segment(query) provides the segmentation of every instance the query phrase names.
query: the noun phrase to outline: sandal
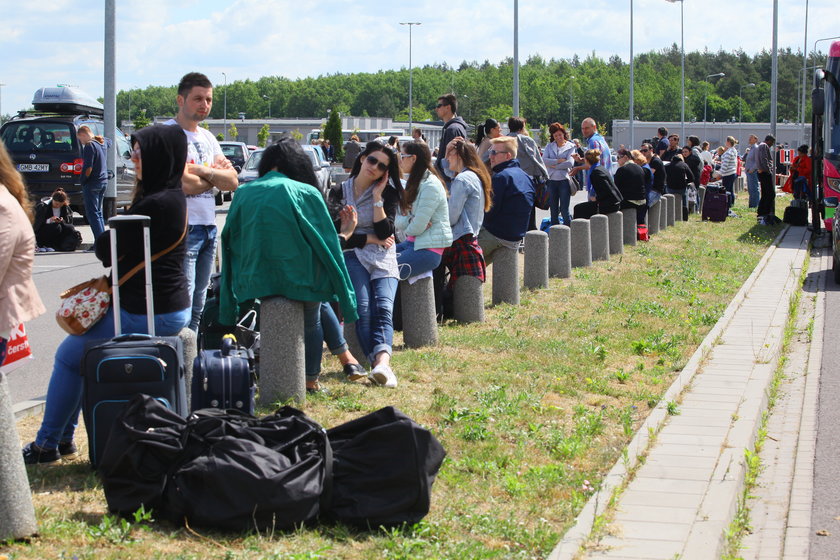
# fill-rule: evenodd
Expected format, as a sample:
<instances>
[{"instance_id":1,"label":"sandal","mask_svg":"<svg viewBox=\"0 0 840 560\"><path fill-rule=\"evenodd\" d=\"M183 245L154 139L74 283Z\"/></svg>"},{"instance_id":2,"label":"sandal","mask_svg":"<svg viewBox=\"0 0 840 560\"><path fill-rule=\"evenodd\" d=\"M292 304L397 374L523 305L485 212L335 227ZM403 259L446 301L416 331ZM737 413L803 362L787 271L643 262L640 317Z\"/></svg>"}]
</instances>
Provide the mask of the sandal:
<instances>
[{"instance_id":1,"label":"sandal","mask_svg":"<svg viewBox=\"0 0 840 560\"><path fill-rule=\"evenodd\" d=\"M324 395L328 394L328 390L322 386L317 380L310 386L307 382L306 393L312 395L316 394L320 394Z\"/></svg>"},{"instance_id":2,"label":"sandal","mask_svg":"<svg viewBox=\"0 0 840 560\"><path fill-rule=\"evenodd\" d=\"M356 363L348 363L343 366L343 371L346 376L348 380L353 382L365 379L368 377L368 373L360 364Z\"/></svg>"}]
</instances>

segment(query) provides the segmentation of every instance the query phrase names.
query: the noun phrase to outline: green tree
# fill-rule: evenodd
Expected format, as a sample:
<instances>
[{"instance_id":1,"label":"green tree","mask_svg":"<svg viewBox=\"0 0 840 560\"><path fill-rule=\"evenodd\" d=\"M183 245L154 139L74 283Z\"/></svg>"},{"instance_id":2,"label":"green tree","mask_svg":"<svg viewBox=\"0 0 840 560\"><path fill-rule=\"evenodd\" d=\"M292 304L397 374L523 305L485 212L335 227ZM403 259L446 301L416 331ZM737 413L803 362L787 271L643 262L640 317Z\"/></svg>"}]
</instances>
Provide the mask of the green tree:
<instances>
[{"instance_id":1,"label":"green tree","mask_svg":"<svg viewBox=\"0 0 840 560\"><path fill-rule=\"evenodd\" d=\"M236 123L231 123L229 128L228 131L228 136L233 140L238 140L238 130L235 124Z\"/></svg>"},{"instance_id":2,"label":"green tree","mask_svg":"<svg viewBox=\"0 0 840 560\"><path fill-rule=\"evenodd\" d=\"M224 135L223 133L219 133L216 135L216 139L219 141L224 141Z\"/></svg>"},{"instance_id":3,"label":"green tree","mask_svg":"<svg viewBox=\"0 0 840 560\"><path fill-rule=\"evenodd\" d=\"M342 123L339 113L335 110L331 110L329 117L325 125L324 132L324 138L329 140L333 147L336 159L342 159L342 155L341 152L343 147L342 136Z\"/></svg>"},{"instance_id":4,"label":"green tree","mask_svg":"<svg viewBox=\"0 0 840 560\"><path fill-rule=\"evenodd\" d=\"M141 109L138 113L133 120L134 130L138 130L145 127L150 125L151 123L150 119L146 115L146 109Z\"/></svg>"},{"instance_id":5,"label":"green tree","mask_svg":"<svg viewBox=\"0 0 840 560\"><path fill-rule=\"evenodd\" d=\"M268 124L264 124L258 133L257 138L257 145L260 147L265 147L268 139L270 135L270 129Z\"/></svg>"},{"instance_id":6,"label":"green tree","mask_svg":"<svg viewBox=\"0 0 840 560\"><path fill-rule=\"evenodd\" d=\"M209 130L209 125L206 121L202 121L198 124L203 128Z\"/></svg>"}]
</instances>

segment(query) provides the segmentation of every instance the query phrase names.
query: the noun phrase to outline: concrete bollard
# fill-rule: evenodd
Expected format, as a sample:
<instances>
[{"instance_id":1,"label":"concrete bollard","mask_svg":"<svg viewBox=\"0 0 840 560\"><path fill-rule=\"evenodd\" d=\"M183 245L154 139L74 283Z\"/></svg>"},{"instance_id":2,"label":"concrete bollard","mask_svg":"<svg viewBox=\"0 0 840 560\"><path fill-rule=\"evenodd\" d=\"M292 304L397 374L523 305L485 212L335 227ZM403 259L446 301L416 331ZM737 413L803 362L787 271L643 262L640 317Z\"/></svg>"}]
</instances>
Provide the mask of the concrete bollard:
<instances>
[{"instance_id":1,"label":"concrete bollard","mask_svg":"<svg viewBox=\"0 0 840 560\"><path fill-rule=\"evenodd\" d=\"M0 541L19 539L31 536L38 531L26 469L24 464L12 406L12 402L5 374L0 373L0 462L3 466L0 470Z\"/></svg>"},{"instance_id":2,"label":"concrete bollard","mask_svg":"<svg viewBox=\"0 0 840 560\"><path fill-rule=\"evenodd\" d=\"M417 348L436 344L438 340L438 330L437 325L433 281L431 277L425 277L414 282L402 281L400 287L403 323L403 337L406 347Z\"/></svg>"},{"instance_id":3,"label":"concrete bollard","mask_svg":"<svg viewBox=\"0 0 840 560\"><path fill-rule=\"evenodd\" d=\"M453 292L453 311L455 320L462 323L484 322L484 302L483 287L484 283L478 278L474 276L459 276L455 282Z\"/></svg>"},{"instance_id":4,"label":"concrete bollard","mask_svg":"<svg viewBox=\"0 0 840 560\"><path fill-rule=\"evenodd\" d=\"M609 260L609 227L608 216L601 214L595 214L590 219L591 251L593 261L602 260Z\"/></svg>"},{"instance_id":5,"label":"concrete bollard","mask_svg":"<svg viewBox=\"0 0 840 560\"><path fill-rule=\"evenodd\" d=\"M344 323L344 337L348 346L348 348L352 355L358 360L360 364L368 369L370 368L370 361L362 348L357 335L355 322Z\"/></svg>"},{"instance_id":6,"label":"concrete bollard","mask_svg":"<svg viewBox=\"0 0 840 560\"><path fill-rule=\"evenodd\" d=\"M191 329L186 327L178 333L178 337L182 340L183 356L185 369L186 401L189 407L191 401L191 390L194 361L197 355L197 334Z\"/></svg>"},{"instance_id":7,"label":"concrete bollard","mask_svg":"<svg viewBox=\"0 0 840 560\"><path fill-rule=\"evenodd\" d=\"M506 247L500 247L495 253L492 266L493 270L492 299L493 306L503 303L508 303L514 305L519 305L520 301L519 276L519 267L518 250Z\"/></svg>"},{"instance_id":8,"label":"concrete bollard","mask_svg":"<svg viewBox=\"0 0 840 560\"><path fill-rule=\"evenodd\" d=\"M701 186L699 187L698 188L698 212L702 213L703 202L704 202L706 192L706 188L705 186Z\"/></svg>"},{"instance_id":9,"label":"concrete bollard","mask_svg":"<svg viewBox=\"0 0 840 560\"><path fill-rule=\"evenodd\" d=\"M660 200L648 208L647 219L648 231L649 235L659 234L660 229L660 215L664 204Z\"/></svg>"},{"instance_id":10,"label":"concrete bollard","mask_svg":"<svg viewBox=\"0 0 840 560\"><path fill-rule=\"evenodd\" d=\"M571 250L570 246L571 230L568 226L562 225L556 225L549 228L549 274L552 277L567 278L571 275Z\"/></svg>"},{"instance_id":11,"label":"concrete bollard","mask_svg":"<svg viewBox=\"0 0 840 560\"><path fill-rule=\"evenodd\" d=\"M637 225L637 208L627 208L620 210L623 216L622 220L623 228L623 244L628 245L635 246L637 241L638 234Z\"/></svg>"},{"instance_id":12,"label":"concrete bollard","mask_svg":"<svg viewBox=\"0 0 840 560\"><path fill-rule=\"evenodd\" d=\"M585 219L573 219L571 224L570 239L570 261L572 267L586 267L591 266L592 262L591 225L589 220Z\"/></svg>"},{"instance_id":13,"label":"concrete bollard","mask_svg":"<svg viewBox=\"0 0 840 560\"><path fill-rule=\"evenodd\" d=\"M623 213L620 211L608 214L608 242L609 254L623 254L623 239L624 235L623 220Z\"/></svg>"},{"instance_id":14,"label":"concrete bollard","mask_svg":"<svg viewBox=\"0 0 840 560\"><path fill-rule=\"evenodd\" d=\"M524 274L524 285L526 289L538 289L548 287L549 269L549 239L548 234L542 231L535 230L527 232L525 237Z\"/></svg>"},{"instance_id":15,"label":"concrete bollard","mask_svg":"<svg viewBox=\"0 0 840 560\"><path fill-rule=\"evenodd\" d=\"M666 202L665 222L664 227L661 223L661 229L665 229L665 227L670 227L674 225L675 221L675 200L673 194L667 194L662 197Z\"/></svg>"},{"instance_id":16,"label":"concrete bollard","mask_svg":"<svg viewBox=\"0 0 840 560\"><path fill-rule=\"evenodd\" d=\"M261 334L261 373L259 387L259 402L264 406L293 399L300 404L305 403L304 316L303 302L278 297L261 298L260 324Z\"/></svg>"},{"instance_id":17,"label":"concrete bollard","mask_svg":"<svg viewBox=\"0 0 840 560\"><path fill-rule=\"evenodd\" d=\"M683 200L683 195L674 193L674 197L675 217L675 222L680 222L684 221Z\"/></svg>"}]
</instances>

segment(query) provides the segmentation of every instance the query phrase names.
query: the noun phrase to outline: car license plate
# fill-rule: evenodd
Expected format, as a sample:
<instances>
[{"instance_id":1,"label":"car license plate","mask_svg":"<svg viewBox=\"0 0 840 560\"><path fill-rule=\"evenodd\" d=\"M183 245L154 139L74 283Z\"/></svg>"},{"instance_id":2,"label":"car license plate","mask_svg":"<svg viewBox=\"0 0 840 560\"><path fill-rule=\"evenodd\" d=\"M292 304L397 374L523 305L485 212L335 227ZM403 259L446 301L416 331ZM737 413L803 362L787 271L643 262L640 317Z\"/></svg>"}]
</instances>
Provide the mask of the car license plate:
<instances>
[{"instance_id":1,"label":"car license plate","mask_svg":"<svg viewBox=\"0 0 840 560\"><path fill-rule=\"evenodd\" d=\"M49 172L49 164L18 164L18 171L23 172Z\"/></svg>"}]
</instances>

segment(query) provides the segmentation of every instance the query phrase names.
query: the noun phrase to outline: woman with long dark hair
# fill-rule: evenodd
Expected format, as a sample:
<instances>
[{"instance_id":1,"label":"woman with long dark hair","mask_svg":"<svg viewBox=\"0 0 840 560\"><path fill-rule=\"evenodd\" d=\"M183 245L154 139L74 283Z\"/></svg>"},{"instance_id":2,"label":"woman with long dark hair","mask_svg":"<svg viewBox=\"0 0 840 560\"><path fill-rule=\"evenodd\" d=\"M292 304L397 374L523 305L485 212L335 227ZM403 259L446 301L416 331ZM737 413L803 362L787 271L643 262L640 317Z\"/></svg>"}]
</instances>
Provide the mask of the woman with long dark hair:
<instances>
[{"instance_id":1,"label":"woman with long dark hair","mask_svg":"<svg viewBox=\"0 0 840 560\"><path fill-rule=\"evenodd\" d=\"M491 139L502 136L501 126L499 122L492 118L488 118L483 125L477 126L477 134L475 143L478 148L478 155L482 162L489 162L489 150L491 146Z\"/></svg>"},{"instance_id":2,"label":"woman with long dark hair","mask_svg":"<svg viewBox=\"0 0 840 560\"><path fill-rule=\"evenodd\" d=\"M452 244L452 233L448 217L447 195L442 181L432 166L431 154L426 143L411 142L404 145L400 154L400 170L408 176L405 185L404 195L400 203L400 210L395 220L396 230L406 233L406 240L396 246L397 257L400 273L400 279L405 280L434 270L440 263L444 249Z\"/></svg>"},{"instance_id":3,"label":"woman with long dark hair","mask_svg":"<svg viewBox=\"0 0 840 560\"><path fill-rule=\"evenodd\" d=\"M323 302L338 301L347 320L355 320L356 302L348 273L341 255L341 248L309 158L298 143L290 138L284 138L264 150L258 171L259 178L239 189L231 205L222 235L223 259L220 302L220 321L224 324L235 324L237 305L261 297L281 296L303 302L306 388L309 393L322 390L319 379L324 338L326 333L331 352L351 368L345 368L346 373L362 370L347 348L338 321L329 305Z\"/></svg>"},{"instance_id":4,"label":"woman with long dark hair","mask_svg":"<svg viewBox=\"0 0 840 560\"><path fill-rule=\"evenodd\" d=\"M357 338L372 366L369 377L376 384L387 387L396 387L397 379L390 366L393 341L393 305L399 277L394 239L394 222L403 195L397 153L376 141L368 143L355 161L349 179L330 191L329 197L336 229L340 231L341 245L344 252L344 258L356 296L358 319L356 323ZM339 211L347 212L348 208L354 209L355 229L342 228Z\"/></svg>"},{"instance_id":5,"label":"woman with long dark hair","mask_svg":"<svg viewBox=\"0 0 840 560\"><path fill-rule=\"evenodd\" d=\"M181 184L187 152L186 136L180 127L157 125L144 128L132 135L132 154L137 180L132 204L126 213L150 216L151 254L164 253L151 264L155 331L158 336L175 336L190 323L191 309L186 276L182 270L185 256L184 237L186 230L186 201ZM80 373L80 365L85 347L91 341L114 337L113 307L83 335L68 335L58 347L47 393L46 406L41 426L34 441L23 448L24 462L29 464L54 462L76 456L77 452L73 439L81 406L83 379ZM118 232L118 256L110 253L110 232L103 233L96 240L96 255L106 266L118 266L119 278L144 260L144 245L140 229L127 227ZM135 274L119 287L122 331L130 333L148 333L144 274Z\"/></svg>"}]
</instances>

